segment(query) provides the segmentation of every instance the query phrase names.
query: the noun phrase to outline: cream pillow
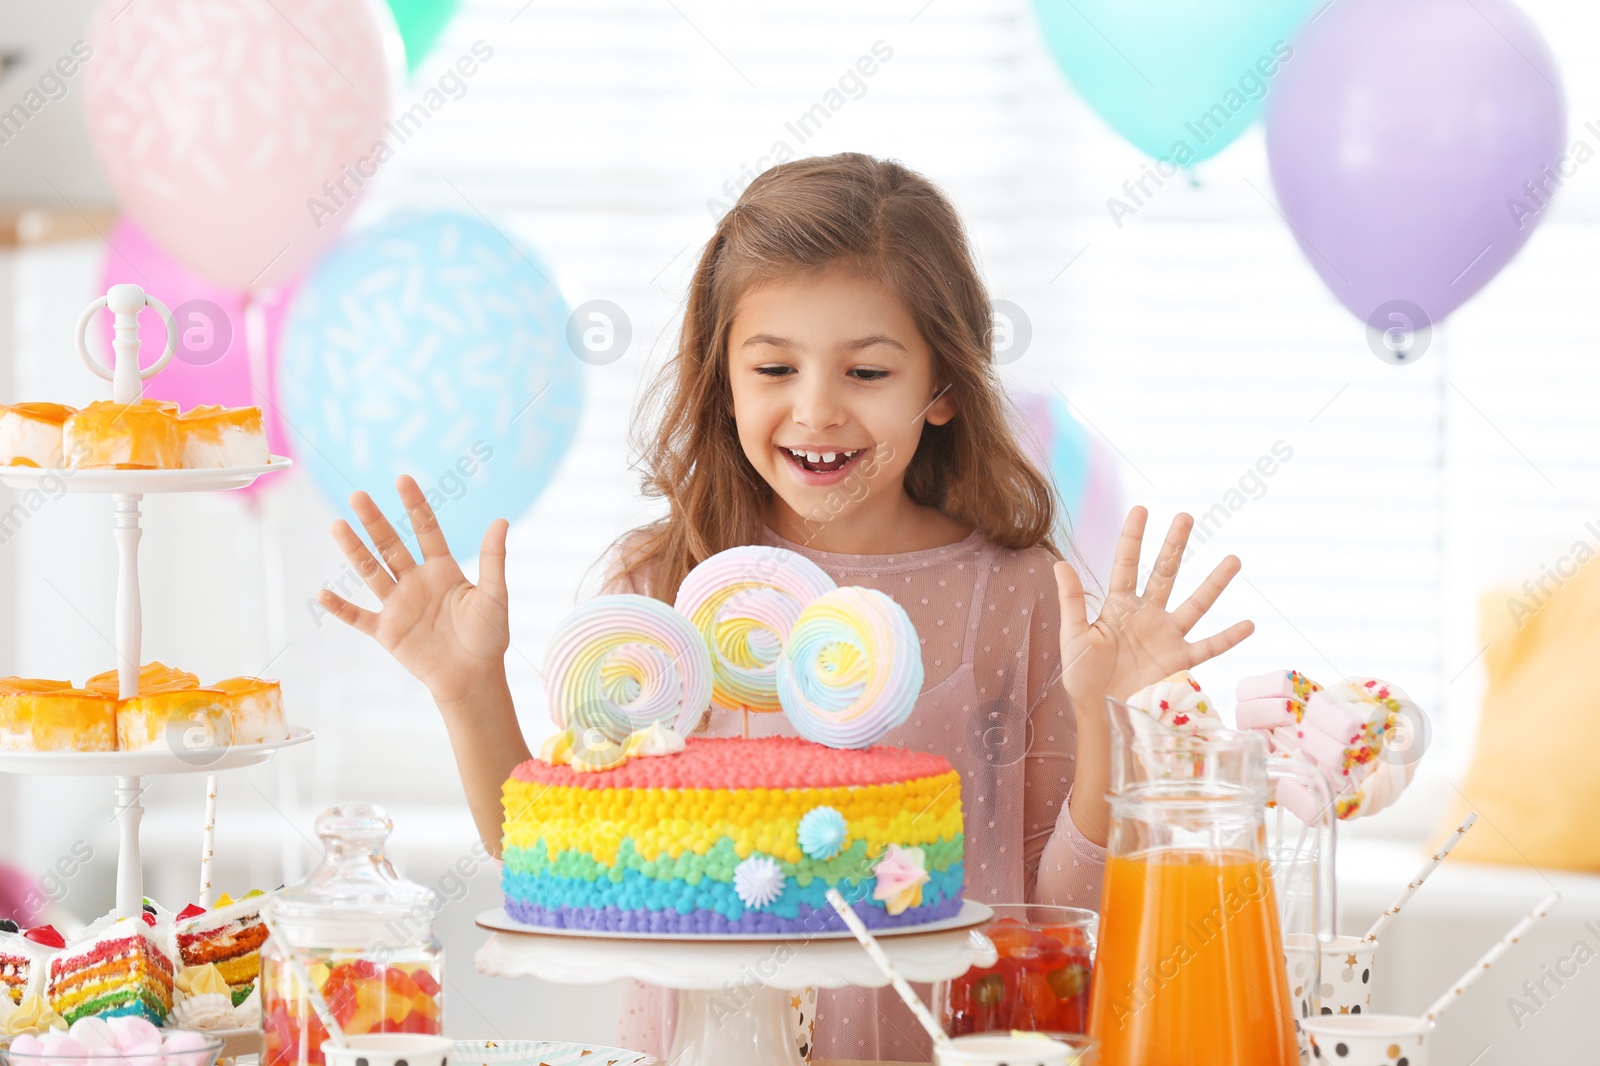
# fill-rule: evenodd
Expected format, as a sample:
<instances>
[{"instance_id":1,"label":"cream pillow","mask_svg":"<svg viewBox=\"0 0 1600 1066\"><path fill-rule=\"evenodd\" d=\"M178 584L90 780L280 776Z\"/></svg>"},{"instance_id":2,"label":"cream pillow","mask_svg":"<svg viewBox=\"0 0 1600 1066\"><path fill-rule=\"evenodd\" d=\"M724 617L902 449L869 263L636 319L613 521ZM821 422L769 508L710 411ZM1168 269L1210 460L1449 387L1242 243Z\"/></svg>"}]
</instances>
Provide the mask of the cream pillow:
<instances>
[{"instance_id":1,"label":"cream pillow","mask_svg":"<svg viewBox=\"0 0 1600 1066\"><path fill-rule=\"evenodd\" d=\"M1460 842L1455 855L1476 861L1600 871L1600 835L1594 817L1600 809L1600 778L1595 757L1600 751L1600 705L1590 672L1600 663L1600 561L1586 561L1569 577L1546 570L1542 589L1530 583L1521 590L1486 595L1480 603L1482 639L1490 643L1484 654L1488 680L1474 757L1459 791L1466 797L1451 816L1451 826L1470 809L1480 812L1480 824ZM1579 559L1594 559L1586 546Z\"/></svg>"}]
</instances>

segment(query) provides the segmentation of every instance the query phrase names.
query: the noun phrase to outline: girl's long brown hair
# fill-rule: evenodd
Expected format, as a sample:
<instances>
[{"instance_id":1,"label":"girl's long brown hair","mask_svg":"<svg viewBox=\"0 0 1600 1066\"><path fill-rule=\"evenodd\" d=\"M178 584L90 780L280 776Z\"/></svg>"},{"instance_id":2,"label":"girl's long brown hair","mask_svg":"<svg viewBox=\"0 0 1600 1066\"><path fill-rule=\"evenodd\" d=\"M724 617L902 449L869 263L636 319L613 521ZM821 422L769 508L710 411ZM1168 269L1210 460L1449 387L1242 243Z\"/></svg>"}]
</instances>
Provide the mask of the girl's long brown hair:
<instances>
[{"instance_id":1,"label":"girl's long brown hair","mask_svg":"<svg viewBox=\"0 0 1600 1066\"><path fill-rule=\"evenodd\" d=\"M904 300L933 356L933 378L954 397L957 415L943 426L926 425L905 476L904 489L913 501L938 509L1007 548L1045 547L1059 560L1057 520L1065 515L1053 484L1026 455L1014 434L1021 418L1000 387L991 350L992 314L959 214L929 180L897 163L854 152L783 163L758 175L720 222L701 255L692 280L676 353L662 368L642 397L636 426L655 426L648 439L637 440L645 496L668 500L668 516L618 538L621 554L614 569L669 604L687 573L705 558L730 547L761 543L771 489L743 455L733 418L727 356L728 333L741 295L764 282L839 266L886 285Z\"/></svg>"}]
</instances>

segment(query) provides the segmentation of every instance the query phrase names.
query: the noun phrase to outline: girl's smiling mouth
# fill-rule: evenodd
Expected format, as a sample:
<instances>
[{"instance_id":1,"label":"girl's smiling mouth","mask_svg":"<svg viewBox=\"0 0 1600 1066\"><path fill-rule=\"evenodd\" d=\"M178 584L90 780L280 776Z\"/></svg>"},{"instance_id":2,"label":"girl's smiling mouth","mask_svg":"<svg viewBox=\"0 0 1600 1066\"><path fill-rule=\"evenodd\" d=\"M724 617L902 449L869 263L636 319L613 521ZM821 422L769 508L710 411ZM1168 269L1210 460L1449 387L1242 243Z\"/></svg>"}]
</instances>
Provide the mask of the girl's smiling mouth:
<instances>
[{"instance_id":1,"label":"girl's smiling mouth","mask_svg":"<svg viewBox=\"0 0 1600 1066\"><path fill-rule=\"evenodd\" d=\"M869 449L833 449L790 448L779 446L777 451L799 475L802 480L809 484L820 485L830 484L841 479L844 473L861 459Z\"/></svg>"}]
</instances>

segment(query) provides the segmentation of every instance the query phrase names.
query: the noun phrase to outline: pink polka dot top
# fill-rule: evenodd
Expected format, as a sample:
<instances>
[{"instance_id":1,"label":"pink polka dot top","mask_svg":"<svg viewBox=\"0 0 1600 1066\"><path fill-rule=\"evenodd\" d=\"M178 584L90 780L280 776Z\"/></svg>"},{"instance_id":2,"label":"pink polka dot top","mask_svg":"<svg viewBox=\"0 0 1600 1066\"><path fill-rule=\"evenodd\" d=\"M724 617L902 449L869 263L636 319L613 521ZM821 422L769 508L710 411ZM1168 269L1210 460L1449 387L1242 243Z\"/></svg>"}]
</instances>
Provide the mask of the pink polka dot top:
<instances>
[{"instance_id":1,"label":"pink polka dot top","mask_svg":"<svg viewBox=\"0 0 1600 1066\"><path fill-rule=\"evenodd\" d=\"M922 644L924 686L910 718L878 743L942 756L962 775L967 898L988 903L1034 902L1098 909L1106 850L1083 837L1067 810L1076 756L1076 725L1070 701L1059 681L1059 607L1050 554L1043 546L1020 551L1002 548L977 531L958 543L894 555L864 555L824 552L788 540L767 529L764 542L806 555L839 583L880 589L907 610ZM892 990L847 988L817 992L813 1053L817 1058L923 1062L931 1057L928 1038ZM624 990L619 1044L666 1058L673 1038L676 993L632 982ZM750 736L795 735L783 714L751 715ZM712 716L707 735L739 736L742 724L736 715ZM650 594L649 589L615 576L615 565L602 591Z\"/></svg>"}]
</instances>

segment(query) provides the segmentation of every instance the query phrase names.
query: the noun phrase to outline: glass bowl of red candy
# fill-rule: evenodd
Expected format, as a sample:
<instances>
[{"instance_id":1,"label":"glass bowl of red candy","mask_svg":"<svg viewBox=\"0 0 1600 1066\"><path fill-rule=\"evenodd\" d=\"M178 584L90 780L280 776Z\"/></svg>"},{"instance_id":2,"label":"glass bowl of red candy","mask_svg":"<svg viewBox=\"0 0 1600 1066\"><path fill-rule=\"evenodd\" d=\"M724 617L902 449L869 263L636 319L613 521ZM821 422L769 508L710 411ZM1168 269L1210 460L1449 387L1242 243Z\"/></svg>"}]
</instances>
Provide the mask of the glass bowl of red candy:
<instances>
[{"instance_id":1,"label":"glass bowl of red candy","mask_svg":"<svg viewBox=\"0 0 1600 1066\"><path fill-rule=\"evenodd\" d=\"M994 917L980 930L996 947L998 958L994 966L972 968L957 978L934 985L934 1009L946 1032L952 1037L977 1033L1020 1030L1057 1034L1080 1034L1086 1032L1098 920L1096 912L1077 908L1019 904L994 906Z\"/></svg>"}]
</instances>

